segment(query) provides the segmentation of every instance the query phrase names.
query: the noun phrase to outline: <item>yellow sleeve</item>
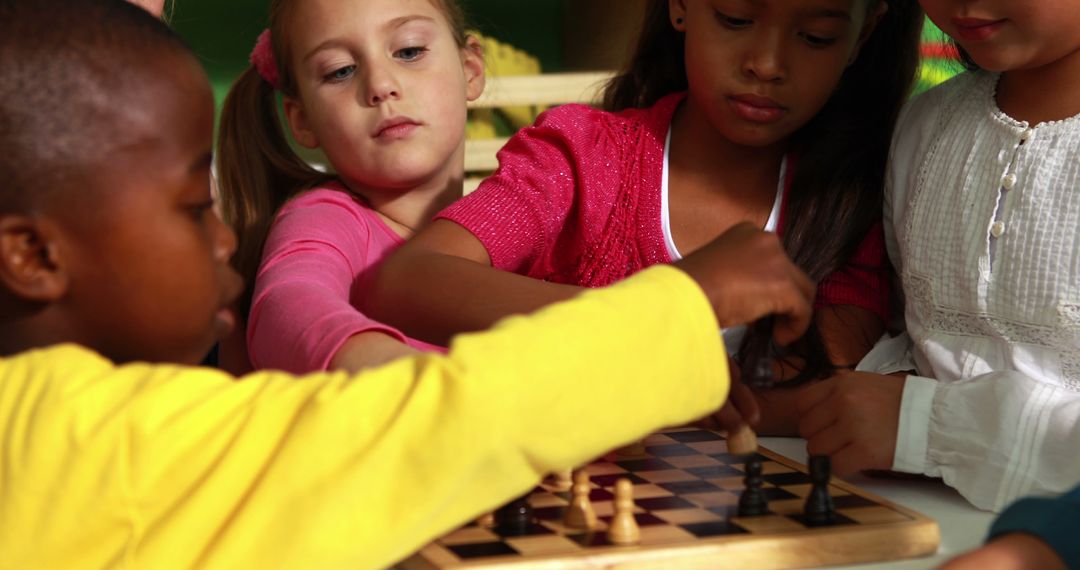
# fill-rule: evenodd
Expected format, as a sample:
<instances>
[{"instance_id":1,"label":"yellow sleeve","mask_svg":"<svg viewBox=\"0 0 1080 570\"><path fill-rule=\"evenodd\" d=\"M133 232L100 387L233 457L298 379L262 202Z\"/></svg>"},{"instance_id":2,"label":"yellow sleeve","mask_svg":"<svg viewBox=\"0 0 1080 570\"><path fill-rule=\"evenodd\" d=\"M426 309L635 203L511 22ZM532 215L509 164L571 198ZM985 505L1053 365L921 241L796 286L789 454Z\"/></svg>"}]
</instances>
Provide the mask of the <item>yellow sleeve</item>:
<instances>
[{"instance_id":1,"label":"yellow sleeve","mask_svg":"<svg viewBox=\"0 0 1080 570\"><path fill-rule=\"evenodd\" d=\"M138 364L116 367L78 347L66 346L27 353L0 362L0 548L12 567L250 567L365 568L390 565L438 535L525 491L547 472L580 464L658 428L695 419L721 406L728 389L726 359L712 310L696 284L680 271L667 266L649 269L624 282L526 316L506 319L489 332L458 336L448 354L404 359L354 377L324 373L298 379L279 373L260 373L238 381L212 370Z\"/></svg>"}]
</instances>

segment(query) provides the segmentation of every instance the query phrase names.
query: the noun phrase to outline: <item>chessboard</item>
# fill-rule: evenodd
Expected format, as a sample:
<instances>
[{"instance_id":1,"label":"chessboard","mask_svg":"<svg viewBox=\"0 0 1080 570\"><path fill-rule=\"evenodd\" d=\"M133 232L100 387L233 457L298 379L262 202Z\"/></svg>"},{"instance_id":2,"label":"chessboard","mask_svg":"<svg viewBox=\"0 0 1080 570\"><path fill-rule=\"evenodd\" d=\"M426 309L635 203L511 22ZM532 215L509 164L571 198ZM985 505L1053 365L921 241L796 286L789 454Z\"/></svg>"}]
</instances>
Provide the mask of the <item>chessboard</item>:
<instances>
[{"instance_id":1,"label":"chessboard","mask_svg":"<svg viewBox=\"0 0 1080 570\"><path fill-rule=\"evenodd\" d=\"M836 508L835 522L828 526L812 526L802 513L811 485L806 466L767 450L759 449L769 513L760 516L738 517L737 504L744 485L745 456L730 455L721 434L698 428L677 428L652 434L633 453L613 452L585 467L591 476L590 499L601 523L591 531L568 528L561 521L572 494L559 490L552 479L539 484L528 497L536 520L530 527L505 536L488 524L473 522L433 542L399 565L404 570L451 568L732 568L777 569L871 562L918 557L936 553L939 541L938 524L933 520L832 477L828 487ZM606 524L613 516L614 487L618 478L627 478L634 484L634 516L640 528L640 543L630 546L617 546L607 539Z\"/></svg>"}]
</instances>

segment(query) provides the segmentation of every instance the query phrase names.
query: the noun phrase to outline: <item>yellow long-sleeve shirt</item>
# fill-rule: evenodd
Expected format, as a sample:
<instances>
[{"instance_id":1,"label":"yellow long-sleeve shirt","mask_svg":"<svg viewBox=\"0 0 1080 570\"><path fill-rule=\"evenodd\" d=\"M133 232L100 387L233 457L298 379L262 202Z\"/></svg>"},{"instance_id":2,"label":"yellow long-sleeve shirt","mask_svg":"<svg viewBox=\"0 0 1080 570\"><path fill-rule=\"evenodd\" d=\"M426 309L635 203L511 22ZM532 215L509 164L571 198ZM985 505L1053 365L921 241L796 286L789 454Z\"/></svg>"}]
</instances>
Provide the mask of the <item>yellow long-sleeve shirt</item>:
<instances>
[{"instance_id":1,"label":"yellow long-sleeve shirt","mask_svg":"<svg viewBox=\"0 0 1080 570\"><path fill-rule=\"evenodd\" d=\"M697 285L677 269L656 266L610 289L593 291L530 316L506 319L489 332L457 337L448 354L403 359L357 376L324 373L298 379L281 373L258 373L238 381L218 371L181 366L137 364L118 366L81 347L63 344L0 360L0 568L362 568L386 566L408 555L431 539L525 491L545 473L579 464L658 428L695 419L717 408L726 396L728 381L725 357L712 310Z\"/></svg>"}]
</instances>

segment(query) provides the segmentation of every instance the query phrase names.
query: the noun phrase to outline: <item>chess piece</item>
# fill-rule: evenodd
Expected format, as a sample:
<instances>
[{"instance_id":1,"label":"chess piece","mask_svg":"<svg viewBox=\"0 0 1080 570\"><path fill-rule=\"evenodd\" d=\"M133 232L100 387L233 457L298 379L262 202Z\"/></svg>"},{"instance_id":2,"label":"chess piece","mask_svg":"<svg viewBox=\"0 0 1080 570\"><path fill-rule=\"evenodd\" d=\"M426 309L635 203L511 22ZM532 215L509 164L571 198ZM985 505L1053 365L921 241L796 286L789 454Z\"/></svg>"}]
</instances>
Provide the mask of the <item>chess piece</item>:
<instances>
[{"instance_id":1,"label":"chess piece","mask_svg":"<svg viewBox=\"0 0 1080 570\"><path fill-rule=\"evenodd\" d=\"M476 520L476 524L482 527L488 528L495 525L495 521L494 512L489 512L482 515Z\"/></svg>"},{"instance_id":2,"label":"chess piece","mask_svg":"<svg viewBox=\"0 0 1080 570\"><path fill-rule=\"evenodd\" d=\"M737 513L739 517L759 516L769 514L767 498L762 488L764 481L762 475L762 464L759 457L750 457L745 464L745 487L739 499Z\"/></svg>"},{"instance_id":3,"label":"chess piece","mask_svg":"<svg viewBox=\"0 0 1080 570\"><path fill-rule=\"evenodd\" d=\"M572 469L558 470L552 475L554 475L552 484L554 489L559 492L565 492L570 490L573 484L572 473Z\"/></svg>"},{"instance_id":4,"label":"chess piece","mask_svg":"<svg viewBox=\"0 0 1080 570\"><path fill-rule=\"evenodd\" d=\"M826 455L818 455L809 457L809 469L812 487L804 505L804 514L808 523L812 526L825 526L835 522L836 515L834 503L829 493L828 488L831 475L831 464L830 457Z\"/></svg>"},{"instance_id":5,"label":"chess piece","mask_svg":"<svg viewBox=\"0 0 1080 570\"><path fill-rule=\"evenodd\" d=\"M523 534L529 530L533 523L533 512L528 500L529 492L495 511L494 516L494 527L499 534L511 536Z\"/></svg>"},{"instance_id":6,"label":"chess piece","mask_svg":"<svg viewBox=\"0 0 1080 570\"><path fill-rule=\"evenodd\" d=\"M727 445L729 453L739 455L749 455L755 453L758 447L757 437L755 433L749 425L744 423L738 429L733 432L729 432L727 436Z\"/></svg>"},{"instance_id":7,"label":"chess piece","mask_svg":"<svg viewBox=\"0 0 1080 570\"><path fill-rule=\"evenodd\" d=\"M770 315L757 321L750 326L755 336L764 337L768 339L765 343L754 346L755 352L746 356L746 360L749 365L749 369L743 371L742 382L753 389L766 389L775 386L776 382L773 364L774 357L778 352L773 336L774 316Z\"/></svg>"},{"instance_id":8,"label":"chess piece","mask_svg":"<svg viewBox=\"0 0 1080 570\"><path fill-rule=\"evenodd\" d=\"M591 530L597 527L597 517L589 498L591 487L589 476L585 468L574 472L573 477L574 482L572 500L565 513L563 524L570 528Z\"/></svg>"},{"instance_id":9,"label":"chess piece","mask_svg":"<svg viewBox=\"0 0 1080 570\"><path fill-rule=\"evenodd\" d=\"M640 530L633 513L634 508L632 484L629 479L621 478L616 481L615 491L614 514L608 530L608 538L613 544L622 545L630 545L640 543Z\"/></svg>"}]
</instances>

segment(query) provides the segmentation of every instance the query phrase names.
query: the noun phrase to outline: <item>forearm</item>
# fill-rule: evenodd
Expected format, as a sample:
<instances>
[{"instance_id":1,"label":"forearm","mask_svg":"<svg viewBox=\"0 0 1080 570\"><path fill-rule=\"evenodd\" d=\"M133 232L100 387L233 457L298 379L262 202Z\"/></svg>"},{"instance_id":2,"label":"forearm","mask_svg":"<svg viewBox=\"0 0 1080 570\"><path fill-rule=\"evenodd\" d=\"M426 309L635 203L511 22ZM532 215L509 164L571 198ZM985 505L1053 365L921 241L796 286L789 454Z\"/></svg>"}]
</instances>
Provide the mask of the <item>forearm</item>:
<instances>
[{"instance_id":1,"label":"forearm","mask_svg":"<svg viewBox=\"0 0 1080 570\"><path fill-rule=\"evenodd\" d=\"M250 529L265 541L316 541L323 562L349 559L347 552L362 553L362 565L383 566L419 547L422 543L525 490L547 472L579 464L660 427L692 420L718 407L727 393L725 358L709 305L686 277L660 267L667 277L644 285L638 280L549 308L536 315L508 320L490 332L456 338L448 358L433 355L401 360L347 381L344 377L305 391L279 385L264 395L299 399L290 408L284 424L247 422L242 425L279 444L265 448L274 455L251 465L265 465L257 481L263 503L248 504L248 515L265 521L285 516L299 520L325 522L305 530L303 537L265 534L267 529ZM636 307L642 300L651 302L649 310ZM258 409L274 409L268 402Z\"/></svg>"},{"instance_id":2,"label":"forearm","mask_svg":"<svg viewBox=\"0 0 1080 570\"><path fill-rule=\"evenodd\" d=\"M404 246L387 260L380 269L371 306L371 315L400 329L412 337L436 344L446 345L455 334L485 330L504 317L515 314L526 314L556 302L571 298L583 289L577 287L547 282L500 270L479 262L449 254Z\"/></svg>"},{"instance_id":3,"label":"forearm","mask_svg":"<svg viewBox=\"0 0 1080 570\"><path fill-rule=\"evenodd\" d=\"M1015 371L1004 371L981 375L959 382L946 383L918 376L908 376L904 388L894 469L947 478L969 500L980 508L997 511L1021 496L1033 493L1062 492L1080 479L1080 465L1075 460L1075 442L1080 440L1080 394Z\"/></svg>"},{"instance_id":4,"label":"forearm","mask_svg":"<svg viewBox=\"0 0 1080 570\"><path fill-rule=\"evenodd\" d=\"M0 534L0 551L27 568L126 558L141 566L243 566L386 567L438 535L526 490L546 472L577 465L661 427L693 420L720 406L727 393L726 360L710 305L692 280L672 268L662 266L620 284L525 317L509 319L491 331L457 338L447 356L431 354L408 358L353 376L342 373L311 374L300 381L282 373L259 373L238 381L213 370L139 364L116 368L98 358L75 359L68 351L29 355L0 370L0 411L13 420L0 432L15 461L0 461L10 500L0 502L0 523L13 532Z\"/></svg>"},{"instance_id":5,"label":"forearm","mask_svg":"<svg viewBox=\"0 0 1080 570\"><path fill-rule=\"evenodd\" d=\"M395 338L380 332L365 332L350 337L332 357L328 369L355 372L380 366L402 357L418 355L423 352L409 346Z\"/></svg>"}]
</instances>

